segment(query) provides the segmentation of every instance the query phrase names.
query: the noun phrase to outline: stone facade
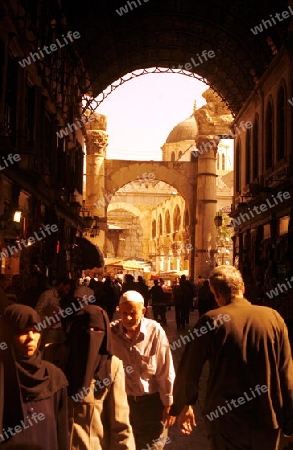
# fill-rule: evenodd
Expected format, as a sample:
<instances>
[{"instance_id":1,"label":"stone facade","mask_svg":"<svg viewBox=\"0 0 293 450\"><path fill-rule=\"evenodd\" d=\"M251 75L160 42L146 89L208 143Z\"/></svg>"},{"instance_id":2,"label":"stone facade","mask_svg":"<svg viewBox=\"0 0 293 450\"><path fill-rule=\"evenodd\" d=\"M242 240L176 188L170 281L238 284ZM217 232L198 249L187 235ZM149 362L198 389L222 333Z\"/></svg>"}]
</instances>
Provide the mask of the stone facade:
<instances>
[{"instance_id":1,"label":"stone facade","mask_svg":"<svg viewBox=\"0 0 293 450\"><path fill-rule=\"evenodd\" d=\"M232 215L235 227L234 253L235 259L235 264L239 266L248 282L264 281L266 290L276 285L277 281L283 280L286 272L293 270L293 247L292 231L293 215L292 200L293 196L292 181L293 154L292 149L292 121L293 117L292 96L292 56L283 48L275 57L269 68L259 81L258 86L247 100L234 122L235 144L235 198ZM244 127L248 123L252 124L250 128ZM281 196L287 191L286 198Z\"/></svg>"}]
</instances>

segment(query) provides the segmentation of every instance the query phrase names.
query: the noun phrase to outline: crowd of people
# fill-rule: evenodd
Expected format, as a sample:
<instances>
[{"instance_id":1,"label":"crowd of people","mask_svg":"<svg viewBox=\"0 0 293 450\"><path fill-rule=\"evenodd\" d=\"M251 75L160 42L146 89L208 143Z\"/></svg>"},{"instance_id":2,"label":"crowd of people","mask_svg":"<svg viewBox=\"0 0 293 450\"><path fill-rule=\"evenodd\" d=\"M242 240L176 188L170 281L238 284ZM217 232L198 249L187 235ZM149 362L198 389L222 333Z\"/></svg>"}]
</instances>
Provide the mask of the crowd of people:
<instances>
[{"instance_id":1,"label":"crowd of people","mask_svg":"<svg viewBox=\"0 0 293 450\"><path fill-rule=\"evenodd\" d=\"M252 304L244 296L245 288L241 273L232 266L219 266L212 271L208 281L199 277L196 284L183 275L172 287L172 304L174 304L176 324L182 334L189 323L189 312L197 307L199 319L194 328L194 336L186 345L176 375L174 368L171 349L164 329L170 300L162 281L155 279L152 287L148 287L141 277L136 281L131 275L126 276L123 283L118 279L85 279L80 285L67 278L58 279L53 287L48 287L46 278L39 274L33 275L31 286L22 291L19 276L15 276L9 287L4 276L0 277L0 448L14 450L162 450L169 443L168 430L176 420L182 433L188 436L196 426L194 407L199 395L199 379L205 362L209 362L210 374L207 387L204 411L210 450L278 450L281 431L286 437L289 445L293 444L293 365L287 326L278 312L271 308ZM147 307L152 304L153 319L146 317Z\"/></svg>"}]
</instances>

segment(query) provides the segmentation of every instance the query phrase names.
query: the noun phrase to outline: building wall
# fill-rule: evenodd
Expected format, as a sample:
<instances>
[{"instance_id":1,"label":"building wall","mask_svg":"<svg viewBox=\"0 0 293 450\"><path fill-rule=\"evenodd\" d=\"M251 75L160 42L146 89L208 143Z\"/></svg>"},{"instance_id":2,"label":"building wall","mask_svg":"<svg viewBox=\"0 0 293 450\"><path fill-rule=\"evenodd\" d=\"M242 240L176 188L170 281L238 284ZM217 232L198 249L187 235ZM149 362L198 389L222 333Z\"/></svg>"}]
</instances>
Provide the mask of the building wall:
<instances>
[{"instance_id":1,"label":"building wall","mask_svg":"<svg viewBox=\"0 0 293 450\"><path fill-rule=\"evenodd\" d=\"M288 102L292 97L292 60L286 50L282 50L274 59L272 63L243 107L235 122L235 126L239 130L235 142L235 198L232 218L237 221L235 225L235 260L249 280L267 280L280 278L285 265L288 271L292 264L292 256L289 250L290 242L289 218L292 213L292 105ZM252 129L239 128L248 121L252 123Z\"/></svg>"},{"instance_id":2,"label":"building wall","mask_svg":"<svg viewBox=\"0 0 293 450\"><path fill-rule=\"evenodd\" d=\"M83 164L83 143L82 124L75 119L80 117L80 104L81 94L86 82L86 74L82 65L76 65L77 53L73 45L65 45L50 54L38 53L38 49L55 43L58 38L62 39L62 33L66 34L65 22L58 18L59 4L56 0L40 2L20 2L8 1L1 5L0 48L0 150L1 160L0 184L3 188L3 192L0 196L0 251L4 250L18 238L28 238L44 224L57 224L58 232L52 237L19 252L17 264L11 265L8 258L1 258L1 271L10 276L20 272L24 281L36 266L41 270L50 274L50 278L74 272L71 257L71 252L76 232L81 232L82 224L70 205L75 201L81 203ZM14 210L22 208L22 220L17 231L11 220ZM4 163L12 155L19 159L3 168ZM58 242L59 254L55 253Z\"/></svg>"}]
</instances>

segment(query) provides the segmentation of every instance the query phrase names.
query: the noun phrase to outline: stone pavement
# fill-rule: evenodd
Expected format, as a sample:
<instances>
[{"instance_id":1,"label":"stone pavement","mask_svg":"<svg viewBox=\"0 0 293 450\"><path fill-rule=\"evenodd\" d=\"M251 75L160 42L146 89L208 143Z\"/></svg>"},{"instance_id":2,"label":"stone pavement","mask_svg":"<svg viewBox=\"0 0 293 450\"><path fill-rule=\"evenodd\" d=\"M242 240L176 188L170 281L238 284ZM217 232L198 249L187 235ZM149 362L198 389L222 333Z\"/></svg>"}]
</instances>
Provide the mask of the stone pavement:
<instances>
[{"instance_id":1,"label":"stone pavement","mask_svg":"<svg viewBox=\"0 0 293 450\"><path fill-rule=\"evenodd\" d=\"M195 407L195 411L197 424L196 428L190 436L186 436L181 433L176 423L169 431L169 435L171 442L165 446L165 450L209 450L207 435L205 428L203 416L201 411L201 407L204 403L206 384L208 377L208 365L206 364L203 370L200 382L199 399ZM167 313L167 320L168 324L164 328L167 334L170 343L178 339L180 334L184 334L184 331L176 329L174 307L169 311ZM172 352L174 361L175 371L177 368L184 349L183 344L182 347ZM190 328L187 328L185 333L187 334L188 330L193 328L198 319L198 312L196 310L190 313ZM282 438L282 442L278 450L285 450L284 441ZM151 309L149 306L150 313L147 316L152 319Z\"/></svg>"},{"instance_id":2,"label":"stone pavement","mask_svg":"<svg viewBox=\"0 0 293 450\"><path fill-rule=\"evenodd\" d=\"M199 401L196 405L195 410L197 424L196 428L190 436L186 436L181 433L176 422L169 430L169 435L171 442L165 446L165 450L208 450L208 442L200 405L203 405L205 393L205 388L208 375L208 366L205 365L200 383L200 392ZM171 311L167 311L167 326L164 327L170 343L177 340L181 334L185 334L183 330L177 330L176 325L174 308L172 307ZM185 347L182 344L182 347L173 351L172 353L175 367L176 370L180 361L181 356ZM190 321L191 329L193 328L198 319L198 315L197 310L190 313ZM186 335L189 329L190 328L186 328ZM150 313L148 317L152 317Z\"/></svg>"}]
</instances>

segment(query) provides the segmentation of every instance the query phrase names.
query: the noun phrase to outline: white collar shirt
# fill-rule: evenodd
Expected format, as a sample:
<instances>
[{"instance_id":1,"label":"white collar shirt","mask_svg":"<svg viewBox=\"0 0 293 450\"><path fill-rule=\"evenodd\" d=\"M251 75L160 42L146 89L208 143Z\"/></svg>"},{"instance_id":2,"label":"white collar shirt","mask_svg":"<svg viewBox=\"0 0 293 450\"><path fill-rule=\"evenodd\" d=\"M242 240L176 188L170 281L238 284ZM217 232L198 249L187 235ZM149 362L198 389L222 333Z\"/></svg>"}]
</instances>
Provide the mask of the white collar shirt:
<instances>
[{"instance_id":1,"label":"white collar shirt","mask_svg":"<svg viewBox=\"0 0 293 450\"><path fill-rule=\"evenodd\" d=\"M125 333L121 320L116 321L111 323L111 328L113 340L114 354L123 361L126 378L126 395L139 396L158 392L164 406L168 406L172 404L173 400L173 387L175 374L172 356L168 340L164 330L156 321L149 319L143 317L140 323L140 330L137 336L133 339L128 338Z\"/></svg>"}]
</instances>

